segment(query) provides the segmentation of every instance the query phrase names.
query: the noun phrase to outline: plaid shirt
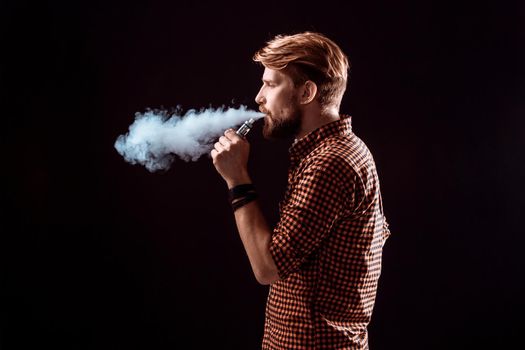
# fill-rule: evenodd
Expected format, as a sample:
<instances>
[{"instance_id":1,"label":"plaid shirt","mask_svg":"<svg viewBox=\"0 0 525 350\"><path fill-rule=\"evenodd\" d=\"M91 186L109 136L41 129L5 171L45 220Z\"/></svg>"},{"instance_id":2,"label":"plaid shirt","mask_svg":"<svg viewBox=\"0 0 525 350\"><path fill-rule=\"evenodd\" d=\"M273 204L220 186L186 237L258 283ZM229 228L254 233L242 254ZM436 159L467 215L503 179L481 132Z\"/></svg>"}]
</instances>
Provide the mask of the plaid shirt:
<instances>
[{"instance_id":1,"label":"plaid shirt","mask_svg":"<svg viewBox=\"0 0 525 350\"><path fill-rule=\"evenodd\" d=\"M368 349L367 326L371 318L381 267L382 247L390 233L382 211L379 183L373 157L364 143L351 132L351 116L341 116L341 120L324 125L295 142L290 149L291 163L286 194L280 205L280 220L273 232L270 251L277 267L280 280L271 284L266 309L266 315L262 349Z\"/></svg>"}]
</instances>

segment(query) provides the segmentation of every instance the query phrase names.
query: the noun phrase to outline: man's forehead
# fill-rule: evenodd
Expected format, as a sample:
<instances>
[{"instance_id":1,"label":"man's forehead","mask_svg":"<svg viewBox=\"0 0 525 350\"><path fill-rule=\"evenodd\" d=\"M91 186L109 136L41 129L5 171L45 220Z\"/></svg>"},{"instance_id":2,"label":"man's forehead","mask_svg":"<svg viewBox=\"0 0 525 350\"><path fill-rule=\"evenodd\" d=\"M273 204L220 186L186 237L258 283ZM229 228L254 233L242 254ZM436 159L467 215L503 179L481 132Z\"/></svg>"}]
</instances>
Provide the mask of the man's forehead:
<instances>
[{"instance_id":1,"label":"man's forehead","mask_svg":"<svg viewBox=\"0 0 525 350\"><path fill-rule=\"evenodd\" d=\"M281 80L283 76L283 73L279 72L279 71L268 68L265 68L262 79L265 80L272 81Z\"/></svg>"}]
</instances>

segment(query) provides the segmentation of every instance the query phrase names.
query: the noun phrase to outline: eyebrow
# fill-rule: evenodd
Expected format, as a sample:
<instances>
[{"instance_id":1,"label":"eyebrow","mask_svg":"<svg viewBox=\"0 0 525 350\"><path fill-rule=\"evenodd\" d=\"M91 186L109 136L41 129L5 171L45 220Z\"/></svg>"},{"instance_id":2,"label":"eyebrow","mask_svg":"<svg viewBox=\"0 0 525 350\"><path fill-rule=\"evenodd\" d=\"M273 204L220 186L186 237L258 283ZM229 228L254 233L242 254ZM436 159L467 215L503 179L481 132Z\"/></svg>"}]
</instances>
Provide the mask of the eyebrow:
<instances>
[{"instance_id":1,"label":"eyebrow","mask_svg":"<svg viewBox=\"0 0 525 350\"><path fill-rule=\"evenodd\" d=\"M275 80L269 79L262 79L263 82L268 84L269 83L275 83Z\"/></svg>"}]
</instances>

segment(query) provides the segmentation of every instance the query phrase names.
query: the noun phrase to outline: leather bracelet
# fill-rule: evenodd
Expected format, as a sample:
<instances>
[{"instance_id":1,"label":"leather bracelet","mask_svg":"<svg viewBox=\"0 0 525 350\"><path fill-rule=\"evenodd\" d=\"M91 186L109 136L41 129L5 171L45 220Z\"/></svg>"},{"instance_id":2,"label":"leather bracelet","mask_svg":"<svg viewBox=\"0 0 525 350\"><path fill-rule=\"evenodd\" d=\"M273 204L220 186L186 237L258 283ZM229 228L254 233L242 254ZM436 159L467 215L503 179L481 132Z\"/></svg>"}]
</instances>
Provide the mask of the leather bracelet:
<instances>
[{"instance_id":1,"label":"leather bracelet","mask_svg":"<svg viewBox=\"0 0 525 350\"><path fill-rule=\"evenodd\" d=\"M253 201L258 198L258 197L257 193L253 192L248 194L243 198L231 204L234 212L241 207Z\"/></svg>"},{"instance_id":2,"label":"leather bracelet","mask_svg":"<svg viewBox=\"0 0 525 350\"><path fill-rule=\"evenodd\" d=\"M236 199L244 197L248 194L253 193L255 193L255 187L254 185L250 183L251 184L244 184L238 185L234 187L229 190L229 198L230 202L231 202Z\"/></svg>"}]
</instances>

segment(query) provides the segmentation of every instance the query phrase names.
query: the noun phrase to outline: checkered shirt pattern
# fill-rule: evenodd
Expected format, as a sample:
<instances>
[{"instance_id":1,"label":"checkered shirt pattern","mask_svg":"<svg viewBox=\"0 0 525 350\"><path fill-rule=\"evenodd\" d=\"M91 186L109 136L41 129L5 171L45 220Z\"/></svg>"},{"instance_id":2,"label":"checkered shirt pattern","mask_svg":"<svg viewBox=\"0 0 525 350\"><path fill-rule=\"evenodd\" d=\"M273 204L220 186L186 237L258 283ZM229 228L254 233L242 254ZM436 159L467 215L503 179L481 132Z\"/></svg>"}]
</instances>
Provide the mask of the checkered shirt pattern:
<instances>
[{"instance_id":1,"label":"checkered shirt pattern","mask_svg":"<svg viewBox=\"0 0 525 350\"><path fill-rule=\"evenodd\" d=\"M342 116L340 120L325 125L294 142L290 149L291 163L288 176L288 187L280 206L280 220L273 231L270 252L276 264L280 280L271 284L267 301L262 349L368 349L368 338L367 327L371 318L381 267L382 248L390 233L383 212L378 178L373 157L364 143L351 130L351 116Z\"/></svg>"}]
</instances>

